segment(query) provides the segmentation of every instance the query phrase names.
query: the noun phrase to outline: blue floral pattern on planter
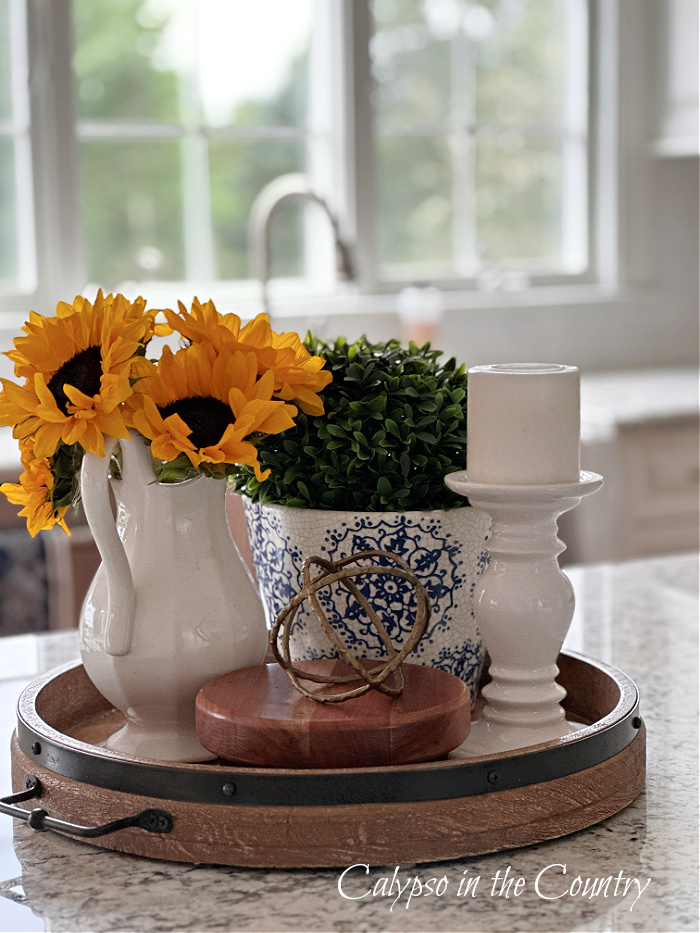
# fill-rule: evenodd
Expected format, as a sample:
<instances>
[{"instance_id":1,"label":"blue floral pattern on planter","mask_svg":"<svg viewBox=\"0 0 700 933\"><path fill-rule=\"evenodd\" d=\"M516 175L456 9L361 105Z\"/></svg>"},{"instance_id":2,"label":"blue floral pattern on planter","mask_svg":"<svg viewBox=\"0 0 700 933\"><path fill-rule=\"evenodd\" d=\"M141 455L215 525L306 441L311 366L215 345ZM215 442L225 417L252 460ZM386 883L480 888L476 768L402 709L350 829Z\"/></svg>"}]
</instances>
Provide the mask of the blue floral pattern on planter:
<instances>
[{"instance_id":1,"label":"blue floral pattern on planter","mask_svg":"<svg viewBox=\"0 0 700 933\"><path fill-rule=\"evenodd\" d=\"M246 517L257 577L269 626L301 587L302 564L307 557L320 556L337 559L365 550L386 550L403 558L425 586L430 599L432 613L428 631L408 660L445 669L466 681L475 694L485 653L471 605L476 582L490 560L485 545L490 527L488 515L475 508L467 507L449 511L360 513L297 509L262 505L244 498ZM352 653L359 657L384 657L385 649L361 606L341 584L321 590L317 595L328 619ZM382 620L396 648L401 646L409 635L415 616L415 592L405 582L390 576L376 575L355 578L355 582ZM296 613L290 642L294 659L327 657L335 654L307 601Z\"/></svg>"}]
</instances>

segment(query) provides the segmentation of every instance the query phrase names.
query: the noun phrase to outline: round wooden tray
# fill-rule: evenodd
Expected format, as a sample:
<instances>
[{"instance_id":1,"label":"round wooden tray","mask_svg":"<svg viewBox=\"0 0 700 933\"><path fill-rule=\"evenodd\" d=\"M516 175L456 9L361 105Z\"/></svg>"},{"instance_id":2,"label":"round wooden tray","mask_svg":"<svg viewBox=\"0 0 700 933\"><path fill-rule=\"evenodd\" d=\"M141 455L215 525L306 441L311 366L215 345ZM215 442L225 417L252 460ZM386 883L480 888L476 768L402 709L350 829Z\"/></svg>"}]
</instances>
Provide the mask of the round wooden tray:
<instances>
[{"instance_id":1,"label":"round wooden tray","mask_svg":"<svg viewBox=\"0 0 700 933\"><path fill-rule=\"evenodd\" d=\"M56 820L96 825L125 820L129 826L89 840L96 845L151 858L257 867L329 867L365 863L376 865L438 861L522 846L581 830L621 810L639 796L645 779L645 731L638 712L638 690L627 676L612 667L572 654L561 654L559 680L569 693L564 704L569 718L590 725L562 739L506 754L381 768L310 770L265 769L218 764L174 764L124 757L98 744L124 723L121 715L97 692L79 663L59 668L25 688L18 705L18 727L12 742L13 786L21 792L28 783L41 791L40 800L21 804L25 809L42 808L29 825L61 829Z\"/></svg>"}]
</instances>

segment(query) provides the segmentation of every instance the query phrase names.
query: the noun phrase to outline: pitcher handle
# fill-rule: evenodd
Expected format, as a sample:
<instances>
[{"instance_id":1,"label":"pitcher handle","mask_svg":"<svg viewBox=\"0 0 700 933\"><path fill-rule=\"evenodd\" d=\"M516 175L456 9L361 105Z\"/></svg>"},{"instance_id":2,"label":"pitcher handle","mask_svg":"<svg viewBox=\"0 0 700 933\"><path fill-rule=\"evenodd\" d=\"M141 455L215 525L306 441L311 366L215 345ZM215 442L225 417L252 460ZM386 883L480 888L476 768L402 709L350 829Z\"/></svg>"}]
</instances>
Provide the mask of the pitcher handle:
<instances>
[{"instance_id":1,"label":"pitcher handle","mask_svg":"<svg viewBox=\"0 0 700 933\"><path fill-rule=\"evenodd\" d=\"M110 656L122 656L128 654L131 647L134 619L134 590L131 570L123 544L118 534L110 504L108 476L111 456L118 441L114 438L105 436L105 454L103 458L86 451L81 468L81 497L87 521L96 543L106 571L108 599L104 649Z\"/></svg>"}]
</instances>

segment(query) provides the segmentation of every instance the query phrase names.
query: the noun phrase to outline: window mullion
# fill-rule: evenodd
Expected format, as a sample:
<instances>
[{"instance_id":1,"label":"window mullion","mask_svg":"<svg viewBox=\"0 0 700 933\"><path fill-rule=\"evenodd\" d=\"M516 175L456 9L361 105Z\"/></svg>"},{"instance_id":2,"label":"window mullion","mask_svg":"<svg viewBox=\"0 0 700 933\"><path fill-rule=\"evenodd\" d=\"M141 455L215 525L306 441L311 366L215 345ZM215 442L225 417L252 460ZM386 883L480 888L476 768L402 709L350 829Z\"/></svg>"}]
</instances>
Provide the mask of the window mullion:
<instances>
[{"instance_id":1,"label":"window mullion","mask_svg":"<svg viewBox=\"0 0 700 933\"><path fill-rule=\"evenodd\" d=\"M374 143L371 92L372 81L370 63L371 14L369 0L340 0L343 12L343 61L342 88L346 102L345 133L347 144L345 163L345 183L349 220L354 237L354 255L358 281L363 292L376 289L377 279L375 237L376 221L375 149Z\"/></svg>"},{"instance_id":2,"label":"window mullion","mask_svg":"<svg viewBox=\"0 0 700 933\"><path fill-rule=\"evenodd\" d=\"M588 0L589 30L589 113L595 113L595 119L588 118L591 132L589 140L589 219L588 242L589 270L596 279L608 287L617 287L627 276L620 235L621 213L620 172L629 154L625 149L625 134L621 134L620 103L623 93L622 85L627 79L634 88L641 87L645 63L635 55L629 56L630 49L636 51L642 46L635 46L634 35L628 38L628 29L623 35L620 22L622 9L618 0ZM639 111L635 108L630 115L628 105L625 131L639 132ZM638 183L635 192L637 203L648 197L648 186ZM647 269L654 264L650 252L641 247L639 253L644 259L642 265ZM627 103L639 104L639 92L627 96ZM632 13L630 26L634 27L636 19ZM642 214L649 217L648 204Z\"/></svg>"},{"instance_id":3,"label":"window mullion","mask_svg":"<svg viewBox=\"0 0 700 933\"><path fill-rule=\"evenodd\" d=\"M325 199L332 211L340 218L347 218L348 211L343 185L344 176L343 171L345 151L343 103L339 97L337 80L329 80L330 75L339 76L342 71L341 13L336 2L325 0L314 0L312 7L312 30L309 38L308 65L307 117L303 132L306 172L311 188ZM332 281L335 255L332 232L327 219L320 210L311 208L303 213L303 275L314 282ZM309 208L308 204L302 203L302 207Z\"/></svg>"},{"instance_id":4,"label":"window mullion","mask_svg":"<svg viewBox=\"0 0 700 933\"><path fill-rule=\"evenodd\" d=\"M203 132L186 135L181 142L182 152L183 215L185 254L185 269L187 278L199 281L214 281L216 277L211 211L209 175L208 142Z\"/></svg>"},{"instance_id":5,"label":"window mullion","mask_svg":"<svg viewBox=\"0 0 700 933\"><path fill-rule=\"evenodd\" d=\"M33 190L30 107L27 90L29 69L27 35L26 7L22 0L15 0L9 5L12 62L11 85L12 118L6 132L12 139L14 159L15 205L17 228L17 286L22 292L29 293L35 291L37 284L37 260L35 246L36 235Z\"/></svg>"},{"instance_id":6,"label":"window mullion","mask_svg":"<svg viewBox=\"0 0 700 933\"><path fill-rule=\"evenodd\" d=\"M566 5L564 12L565 24L565 53L566 67L564 77L562 159L562 208L561 233L563 266L568 272L582 272L587 268L588 215L586 194L588 190L587 168L588 158L588 142L586 138L586 108L587 88L586 84L588 37L588 20L585 3L573 2Z\"/></svg>"},{"instance_id":7,"label":"window mullion","mask_svg":"<svg viewBox=\"0 0 700 933\"><path fill-rule=\"evenodd\" d=\"M52 0L51 4L38 0L27 0L27 29L29 56L32 168L33 169L37 264L41 271L37 298L41 305L49 306L56 301L56 296L70 298L84 286L84 275L80 231L72 65L72 21L70 0Z\"/></svg>"},{"instance_id":8,"label":"window mullion","mask_svg":"<svg viewBox=\"0 0 700 933\"><path fill-rule=\"evenodd\" d=\"M477 74L475 49L470 39L461 31L452 40L450 45L451 57L451 141L453 206L453 260L455 271L464 276L473 275L477 246L476 203L476 84Z\"/></svg>"},{"instance_id":9,"label":"window mullion","mask_svg":"<svg viewBox=\"0 0 700 933\"><path fill-rule=\"evenodd\" d=\"M216 277L210 191L208 141L203 124L204 118L199 73L199 56L202 52L199 31L198 11L192 0L186 7L193 43L193 56L188 67L179 72L179 90L181 117L184 121L185 131L181 144L181 173L183 216L183 237L185 256L185 271L188 279L200 281L214 281Z\"/></svg>"}]
</instances>

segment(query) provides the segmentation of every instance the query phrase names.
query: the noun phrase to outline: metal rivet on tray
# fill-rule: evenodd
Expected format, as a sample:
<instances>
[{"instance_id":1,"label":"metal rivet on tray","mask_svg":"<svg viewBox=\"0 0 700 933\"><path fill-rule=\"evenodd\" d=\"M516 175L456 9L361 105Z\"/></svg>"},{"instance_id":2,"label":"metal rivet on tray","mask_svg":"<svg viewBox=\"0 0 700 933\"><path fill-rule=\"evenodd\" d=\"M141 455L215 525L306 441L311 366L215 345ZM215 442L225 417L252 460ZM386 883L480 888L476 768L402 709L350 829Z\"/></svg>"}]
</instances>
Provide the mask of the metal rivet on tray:
<instances>
[{"instance_id":1,"label":"metal rivet on tray","mask_svg":"<svg viewBox=\"0 0 700 933\"><path fill-rule=\"evenodd\" d=\"M31 747L31 750L34 755L39 755L41 752L41 745L39 742L35 742Z\"/></svg>"},{"instance_id":2,"label":"metal rivet on tray","mask_svg":"<svg viewBox=\"0 0 700 933\"><path fill-rule=\"evenodd\" d=\"M40 808L36 808L31 810L27 819L27 822L30 827L36 831L42 832L46 830L44 822L48 814L46 811Z\"/></svg>"},{"instance_id":3,"label":"metal rivet on tray","mask_svg":"<svg viewBox=\"0 0 700 933\"><path fill-rule=\"evenodd\" d=\"M234 796L236 792L236 785L231 782L226 782L222 787L222 792L225 796L230 797Z\"/></svg>"},{"instance_id":4,"label":"metal rivet on tray","mask_svg":"<svg viewBox=\"0 0 700 933\"><path fill-rule=\"evenodd\" d=\"M632 721L632 726L636 729L640 729L642 725L642 719L639 717L634 717Z\"/></svg>"}]
</instances>

